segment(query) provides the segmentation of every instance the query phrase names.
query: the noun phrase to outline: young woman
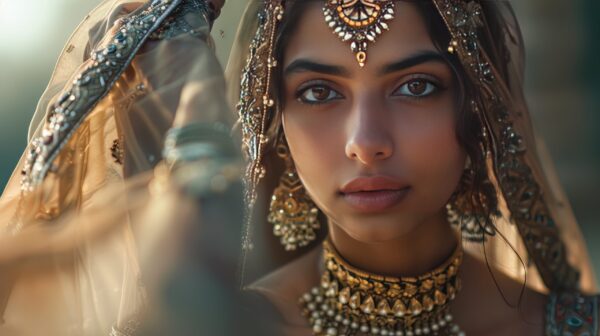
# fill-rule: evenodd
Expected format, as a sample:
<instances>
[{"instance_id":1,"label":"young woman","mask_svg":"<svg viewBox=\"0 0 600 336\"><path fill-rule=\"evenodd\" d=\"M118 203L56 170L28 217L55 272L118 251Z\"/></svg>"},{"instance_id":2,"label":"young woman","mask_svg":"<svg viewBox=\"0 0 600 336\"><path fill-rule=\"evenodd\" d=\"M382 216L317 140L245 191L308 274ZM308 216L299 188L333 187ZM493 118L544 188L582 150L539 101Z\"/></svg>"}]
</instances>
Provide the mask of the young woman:
<instances>
[{"instance_id":1,"label":"young woman","mask_svg":"<svg viewBox=\"0 0 600 336\"><path fill-rule=\"evenodd\" d=\"M237 97L243 148L247 156L246 185L247 214L240 274L247 293L272 306L279 316L275 334L324 335L462 335L597 334L597 297L583 295L595 291L592 272L576 223L543 151L533 135L521 89L523 45L510 6L502 2L449 0L416 1L370 0L258 0L250 1L228 69L231 91ZM222 74L210 51L207 32L220 4L198 0L157 0L141 4L118 0L104 2L75 33L35 117L31 144L1 200L3 227L0 245L2 334L101 335L132 335L141 323L143 334L161 333L253 334L257 310L240 310L241 299L230 292L234 234L227 230L240 222L223 191L235 192L236 164L229 133L217 124L228 122ZM306 253L295 260L283 250L295 250ZM265 232L272 233L284 246L274 246ZM268 276L266 271L283 266Z\"/></svg>"},{"instance_id":2,"label":"young woman","mask_svg":"<svg viewBox=\"0 0 600 336\"><path fill-rule=\"evenodd\" d=\"M412 1L333 0L329 1L271 1L250 3L244 28L257 32L254 36L242 30L240 45L250 44L249 58L243 70L239 110L244 143L249 161L247 198L254 216L246 236L246 244L245 273L249 275L287 263L248 287L263 296L280 312L282 333L293 335L536 335L597 334L598 297L580 294L594 291L593 276L578 229L542 146L534 137L521 89L523 41L509 3L502 2L437 0ZM290 263L265 237L265 222L288 251L311 244L312 249ZM261 204L270 204L268 211L261 211ZM314 241L322 232L325 241Z\"/></svg>"}]
</instances>

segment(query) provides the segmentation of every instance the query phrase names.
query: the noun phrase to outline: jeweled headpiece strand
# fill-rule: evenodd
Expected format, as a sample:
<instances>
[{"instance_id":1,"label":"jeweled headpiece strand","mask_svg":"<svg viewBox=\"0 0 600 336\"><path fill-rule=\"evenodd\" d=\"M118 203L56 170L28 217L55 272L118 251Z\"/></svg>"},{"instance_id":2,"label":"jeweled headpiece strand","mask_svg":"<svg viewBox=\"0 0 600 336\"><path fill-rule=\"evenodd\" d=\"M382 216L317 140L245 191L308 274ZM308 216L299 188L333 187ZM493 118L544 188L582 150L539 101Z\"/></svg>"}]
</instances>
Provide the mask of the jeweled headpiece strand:
<instances>
[{"instance_id":1,"label":"jeweled headpiece strand","mask_svg":"<svg viewBox=\"0 0 600 336\"><path fill-rule=\"evenodd\" d=\"M248 164L244 178L245 184L245 199L247 207L242 244L243 254L239 271L240 283L244 285L245 269L248 253L252 249L251 230L252 213L257 197L257 187L266 172L264 165L263 158L265 147L269 140L266 135L268 116L274 113L275 105L271 90L274 68L278 66L274 56L274 48L277 29L280 22L283 18L284 10L281 0L265 0L264 5L258 13L258 27L254 37L250 43L246 64L242 72L240 90L240 100L237 106L242 133L242 145Z\"/></svg>"},{"instance_id":2,"label":"jeweled headpiece strand","mask_svg":"<svg viewBox=\"0 0 600 336\"><path fill-rule=\"evenodd\" d=\"M389 30L387 22L394 18L394 0L327 0L323 9L326 21L330 28L345 42L350 41L352 50L355 54L360 67L364 67L367 60L367 51L368 43L375 42L376 38L383 33L384 30Z\"/></svg>"}]
</instances>

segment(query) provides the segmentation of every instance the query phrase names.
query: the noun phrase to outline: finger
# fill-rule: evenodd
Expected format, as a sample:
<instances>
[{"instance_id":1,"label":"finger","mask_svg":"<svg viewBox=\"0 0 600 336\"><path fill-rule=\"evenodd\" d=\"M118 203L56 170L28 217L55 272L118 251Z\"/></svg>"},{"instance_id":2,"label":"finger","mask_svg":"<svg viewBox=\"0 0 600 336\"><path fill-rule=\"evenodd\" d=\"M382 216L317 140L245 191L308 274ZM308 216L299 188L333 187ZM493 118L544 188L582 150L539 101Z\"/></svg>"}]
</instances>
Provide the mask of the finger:
<instances>
[{"instance_id":1,"label":"finger","mask_svg":"<svg viewBox=\"0 0 600 336\"><path fill-rule=\"evenodd\" d=\"M214 14L214 19L218 18L221 12L222 7L224 6L225 0L208 0L208 4Z\"/></svg>"}]
</instances>

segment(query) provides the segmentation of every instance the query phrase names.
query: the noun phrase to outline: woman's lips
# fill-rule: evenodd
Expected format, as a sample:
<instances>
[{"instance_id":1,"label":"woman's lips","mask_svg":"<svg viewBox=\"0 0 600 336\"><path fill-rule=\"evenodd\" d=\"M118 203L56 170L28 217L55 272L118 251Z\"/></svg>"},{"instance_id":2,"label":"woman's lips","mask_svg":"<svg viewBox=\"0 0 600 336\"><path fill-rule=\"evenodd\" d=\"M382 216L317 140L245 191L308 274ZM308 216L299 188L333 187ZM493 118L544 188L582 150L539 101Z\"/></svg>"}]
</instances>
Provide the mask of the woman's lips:
<instances>
[{"instance_id":1,"label":"woman's lips","mask_svg":"<svg viewBox=\"0 0 600 336\"><path fill-rule=\"evenodd\" d=\"M393 207L402 201L405 197L411 188L398 180L382 176L376 177L362 177L352 180L341 188L340 193L343 198L351 207L360 212L370 213L383 211Z\"/></svg>"},{"instance_id":2,"label":"woman's lips","mask_svg":"<svg viewBox=\"0 0 600 336\"><path fill-rule=\"evenodd\" d=\"M358 211L367 213L370 212L380 212L391 208L400 202L406 195L410 188L404 188L406 189L394 190L366 191L343 194L342 195L348 204Z\"/></svg>"}]
</instances>

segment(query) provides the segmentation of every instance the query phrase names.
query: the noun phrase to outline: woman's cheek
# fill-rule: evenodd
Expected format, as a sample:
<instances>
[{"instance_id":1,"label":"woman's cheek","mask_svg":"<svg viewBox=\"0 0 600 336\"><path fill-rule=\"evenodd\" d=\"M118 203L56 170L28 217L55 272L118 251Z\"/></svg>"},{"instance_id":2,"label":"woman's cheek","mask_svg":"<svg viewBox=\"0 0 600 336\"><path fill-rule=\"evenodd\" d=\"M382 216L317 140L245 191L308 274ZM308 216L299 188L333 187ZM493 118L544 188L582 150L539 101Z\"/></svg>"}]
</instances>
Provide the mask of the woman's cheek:
<instances>
[{"instance_id":1,"label":"woman's cheek","mask_svg":"<svg viewBox=\"0 0 600 336\"><path fill-rule=\"evenodd\" d=\"M428 194L435 203L446 201L455 190L457 186L463 171L466 158L466 154L459 144L456 136L455 125L453 119L449 119L436 125L430 125L428 131L422 130L421 134L414 133L413 139L405 141L404 149L407 155L407 160L411 168L410 170L416 174L417 186L421 188L421 192Z\"/></svg>"},{"instance_id":2,"label":"woman's cheek","mask_svg":"<svg viewBox=\"0 0 600 336\"><path fill-rule=\"evenodd\" d=\"M285 135L298 173L305 187L315 202L322 210L326 210L340 183L336 180L338 172L343 169L342 165L345 158L343 135L343 127L341 127L339 118L335 121L330 120L332 116L310 111L293 110L285 113L283 122Z\"/></svg>"}]
</instances>

